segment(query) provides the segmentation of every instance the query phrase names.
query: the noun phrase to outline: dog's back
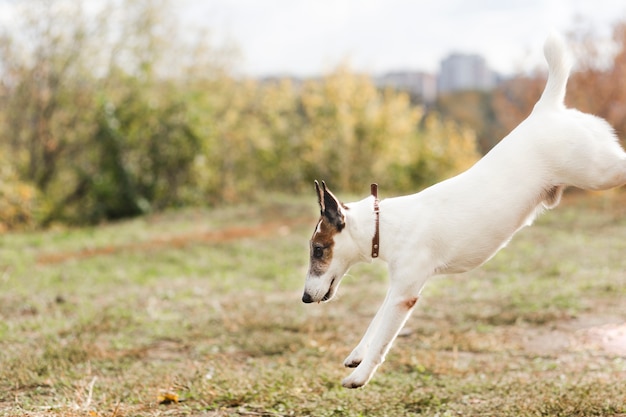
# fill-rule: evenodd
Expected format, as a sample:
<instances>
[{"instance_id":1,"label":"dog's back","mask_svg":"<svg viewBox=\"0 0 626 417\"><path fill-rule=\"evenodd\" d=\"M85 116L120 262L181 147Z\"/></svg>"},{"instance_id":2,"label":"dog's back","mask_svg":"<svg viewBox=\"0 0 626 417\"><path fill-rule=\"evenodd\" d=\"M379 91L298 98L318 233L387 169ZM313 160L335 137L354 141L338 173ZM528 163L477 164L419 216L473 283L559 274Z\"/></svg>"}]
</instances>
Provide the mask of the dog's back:
<instances>
[{"instance_id":1,"label":"dog's back","mask_svg":"<svg viewBox=\"0 0 626 417\"><path fill-rule=\"evenodd\" d=\"M626 155L620 146L609 124L600 118L565 107L564 101L571 64L564 40L554 32L547 39L544 46L544 54L549 67L548 79L544 91L529 116L486 155L471 168L457 176L437 184L415 195L415 200L422 209L410 216L413 224L419 225L420 235L414 238L415 250L419 251L425 240L432 242L429 249L438 261L433 265L436 273L464 272L484 263L506 244L517 230L532 223L537 214L558 204L563 190L569 185L587 189L605 189L626 183ZM426 218L432 222L427 226L421 222Z\"/></svg>"}]
</instances>

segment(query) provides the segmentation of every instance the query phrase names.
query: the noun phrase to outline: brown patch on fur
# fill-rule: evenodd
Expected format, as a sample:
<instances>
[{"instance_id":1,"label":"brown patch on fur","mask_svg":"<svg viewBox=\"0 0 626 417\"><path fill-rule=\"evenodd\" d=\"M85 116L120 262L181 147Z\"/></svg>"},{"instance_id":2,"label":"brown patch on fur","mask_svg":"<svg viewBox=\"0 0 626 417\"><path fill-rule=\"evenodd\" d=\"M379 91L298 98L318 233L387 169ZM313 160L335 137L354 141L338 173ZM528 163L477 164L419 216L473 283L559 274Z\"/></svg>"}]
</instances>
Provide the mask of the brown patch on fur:
<instances>
[{"instance_id":1,"label":"brown patch on fur","mask_svg":"<svg viewBox=\"0 0 626 417\"><path fill-rule=\"evenodd\" d=\"M418 300L418 297L414 297L406 300L400 304L408 310L414 307L414 306Z\"/></svg>"},{"instance_id":2,"label":"brown patch on fur","mask_svg":"<svg viewBox=\"0 0 626 417\"><path fill-rule=\"evenodd\" d=\"M310 275L319 276L323 275L331 263L333 254L334 236L340 231L330 222L326 216L321 216L321 217L310 241ZM320 246L323 250L323 256L319 258L314 257L314 249Z\"/></svg>"},{"instance_id":3,"label":"brown patch on fur","mask_svg":"<svg viewBox=\"0 0 626 417\"><path fill-rule=\"evenodd\" d=\"M545 191L543 198L543 203L546 208L551 209L557 206L561 199L565 186L561 185L559 186L555 186Z\"/></svg>"}]
</instances>

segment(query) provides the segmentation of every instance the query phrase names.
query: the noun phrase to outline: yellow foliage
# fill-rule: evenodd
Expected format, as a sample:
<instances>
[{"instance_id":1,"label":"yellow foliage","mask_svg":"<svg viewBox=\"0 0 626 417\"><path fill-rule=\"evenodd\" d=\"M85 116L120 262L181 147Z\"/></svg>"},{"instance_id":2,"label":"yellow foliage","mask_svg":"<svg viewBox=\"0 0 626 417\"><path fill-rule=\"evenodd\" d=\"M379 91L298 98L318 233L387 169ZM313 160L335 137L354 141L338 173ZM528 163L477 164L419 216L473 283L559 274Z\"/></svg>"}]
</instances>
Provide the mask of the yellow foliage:
<instances>
[{"instance_id":1,"label":"yellow foliage","mask_svg":"<svg viewBox=\"0 0 626 417\"><path fill-rule=\"evenodd\" d=\"M222 202L247 198L258 190L274 189L297 191L309 187L313 179L326 179L337 191L362 192L368 183L376 181L388 190L412 190L461 170L476 160L475 137L471 131L432 115L424 119L424 108L412 104L407 94L391 90L379 90L369 76L354 73L344 66L324 77L298 82L283 80L264 82L225 80L203 106L213 108L212 118L199 113L196 131L204 132L204 153L195 159L194 168L199 187Z\"/></svg>"},{"instance_id":2,"label":"yellow foliage","mask_svg":"<svg viewBox=\"0 0 626 417\"><path fill-rule=\"evenodd\" d=\"M413 135L421 114L421 109L411 105L408 96L402 93L378 90L368 76L355 74L342 67L320 80L311 80L304 85L301 94L301 101L305 118L303 129L303 141L306 145L302 156L303 162L310 167L309 171L316 176L327 178L336 188L349 191L360 191L365 183L379 180L386 176L386 169L391 161L404 156L404 145Z\"/></svg>"},{"instance_id":3,"label":"yellow foliage","mask_svg":"<svg viewBox=\"0 0 626 417\"><path fill-rule=\"evenodd\" d=\"M36 195L36 191L34 187L19 180L12 166L0 156L0 232L12 229L27 227L32 225L34 221L33 216L33 212L35 205Z\"/></svg>"},{"instance_id":4,"label":"yellow foliage","mask_svg":"<svg viewBox=\"0 0 626 417\"><path fill-rule=\"evenodd\" d=\"M421 149L422 157L427 159L432 167L431 170L442 177L448 177L459 173L467 169L475 163L480 157L476 148L476 135L472 130L461 126L450 120L443 120L437 115L431 114L426 117L424 124L424 136Z\"/></svg>"}]
</instances>

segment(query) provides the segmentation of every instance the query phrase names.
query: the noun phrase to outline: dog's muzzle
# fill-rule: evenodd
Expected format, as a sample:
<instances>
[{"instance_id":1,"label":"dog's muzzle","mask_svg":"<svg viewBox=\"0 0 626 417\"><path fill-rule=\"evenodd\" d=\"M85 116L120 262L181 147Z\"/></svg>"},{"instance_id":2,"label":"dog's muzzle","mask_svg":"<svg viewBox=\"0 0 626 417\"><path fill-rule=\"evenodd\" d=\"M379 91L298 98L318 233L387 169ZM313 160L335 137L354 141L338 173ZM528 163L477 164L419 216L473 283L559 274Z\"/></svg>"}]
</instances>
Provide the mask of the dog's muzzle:
<instances>
[{"instance_id":1,"label":"dog's muzzle","mask_svg":"<svg viewBox=\"0 0 626 417\"><path fill-rule=\"evenodd\" d=\"M315 300L309 293L305 291L303 294L302 298L302 302L307 303L311 303L316 301L321 302L319 301L324 302L329 300L333 297L334 293L334 287L335 279L334 277L331 281L328 291L325 294L321 299L322 300Z\"/></svg>"}]
</instances>

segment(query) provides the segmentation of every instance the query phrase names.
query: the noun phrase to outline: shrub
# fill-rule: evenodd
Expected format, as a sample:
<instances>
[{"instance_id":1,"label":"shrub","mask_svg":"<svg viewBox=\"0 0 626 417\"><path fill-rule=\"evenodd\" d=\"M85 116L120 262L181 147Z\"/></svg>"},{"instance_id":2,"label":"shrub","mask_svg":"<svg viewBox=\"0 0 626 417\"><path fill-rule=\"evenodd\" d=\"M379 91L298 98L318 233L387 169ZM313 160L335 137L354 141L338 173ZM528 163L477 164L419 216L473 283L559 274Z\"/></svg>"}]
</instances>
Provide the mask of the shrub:
<instances>
[{"instance_id":1,"label":"shrub","mask_svg":"<svg viewBox=\"0 0 626 417\"><path fill-rule=\"evenodd\" d=\"M35 210L37 201L35 188L30 184L20 181L12 165L4 158L0 154L0 232L8 230L26 228L35 225Z\"/></svg>"}]
</instances>

